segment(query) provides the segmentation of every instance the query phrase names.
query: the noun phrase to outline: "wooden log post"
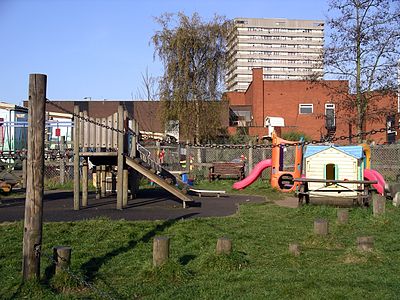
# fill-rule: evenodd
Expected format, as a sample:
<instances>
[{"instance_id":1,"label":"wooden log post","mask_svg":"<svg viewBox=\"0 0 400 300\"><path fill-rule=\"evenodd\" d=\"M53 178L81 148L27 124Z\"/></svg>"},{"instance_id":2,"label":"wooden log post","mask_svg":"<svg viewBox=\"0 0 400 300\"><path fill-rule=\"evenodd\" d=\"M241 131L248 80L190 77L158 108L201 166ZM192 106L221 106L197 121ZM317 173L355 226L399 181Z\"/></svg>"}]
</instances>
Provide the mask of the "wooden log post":
<instances>
[{"instance_id":1,"label":"wooden log post","mask_svg":"<svg viewBox=\"0 0 400 300\"><path fill-rule=\"evenodd\" d=\"M127 207L128 203L128 187L129 177L129 173L127 169L124 169L123 172L123 207Z\"/></svg>"},{"instance_id":2,"label":"wooden log post","mask_svg":"<svg viewBox=\"0 0 400 300\"><path fill-rule=\"evenodd\" d=\"M80 163L79 146L80 144L79 139L80 135L79 134L80 130L79 129L80 121L78 117L79 115L79 106L75 104L74 109L74 133L73 131L74 137L74 210L79 210L80 208L80 172L79 167L80 169Z\"/></svg>"},{"instance_id":3,"label":"wooden log post","mask_svg":"<svg viewBox=\"0 0 400 300\"><path fill-rule=\"evenodd\" d=\"M374 240L372 236L365 236L361 237L357 237L357 246L358 250L363 251L372 251L373 249L374 244Z\"/></svg>"},{"instance_id":4,"label":"wooden log post","mask_svg":"<svg viewBox=\"0 0 400 300\"><path fill-rule=\"evenodd\" d=\"M156 267L160 266L167 262L169 255L170 240L169 237L161 236L159 236L154 238L153 243L153 265Z\"/></svg>"},{"instance_id":5,"label":"wooden log post","mask_svg":"<svg viewBox=\"0 0 400 300\"><path fill-rule=\"evenodd\" d=\"M84 157L83 159L82 166L82 207L87 207L88 205L88 157ZM89 141L85 140L85 130L86 132L89 125L89 123L85 124L84 120L81 122L80 131L80 142L82 145L82 152L87 152L87 148L86 146ZM87 110L83 112L80 112L80 116L83 117L87 118L88 116Z\"/></svg>"},{"instance_id":6,"label":"wooden log post","mask_svg":"<svg viewBox=\"0 0 400 300\"><path fill-rule=\"evenodd\" d=\"M101 168L100 166L96 166L96 196L95 196L97 200L100 199L101 195Z\"/></svg>"},{"instance_id":7,"label":"wooden log post","mask_svg":"<svg viewBox=\"0 0 400 300\"><path fill-rule=\"evenodd\" d=\"M337 222L340 224L347 224L349 219L349 213L348 209L344 209L346 208L342 209L338 209L337 212Z\"/></svg>"},{"instance_id":8,"label":"wooden log post","mask_svg":"<svg viewBox=\"0 0 400 300\"><path fill-rule=\"evenodd\" d=\"M328 234L328 221L324 219L318 219L314 221L314 232L316 235L325 236Z\"/></svg>"},{"instance_id":9,"label":"wooden log post","mask_svg":"<svg viewBox=\"0 0 400 300\"><path fill-rule=\"evenodd\" d=\"M302 253L301 252L300 247L298 243L290 243L289 246L289 253L297 257L298 256Z\"/></svg>"},{"instance_id":10,"label":"wooden log post","mask_svg":"<svg viewBox=\"0 0 400 300\"><path fill-rule=\"evenodd\" d=\"M65 152L65 136L61 136L60 139L60 151L61 155L60 160L60 183L61 185L65 184L65 156L64 158Z\"/></svg>"},{"instance_id":11,"label":"wooden log post","mask_svg":"<svg viewBox=\"0 0 400 300\"><path fill-rule=\"evenodd\" d=\"M117 209L122 210L123 208L123 183L124 155L124 133L122 132L118 132L118 146L117 173ZM124 128L124 110L122 105L118 105L118 130L123 132Z\"/></svg>"},{"instance_id":12,"label":"wooden log post","mask_svg":"<svg viewBox=\"0 0 400 300\"><path fill-rule=\"evenodd\" d=\"M102 198L106 197L106 183L107 185L106 178L107 173L106 171L106 167L105 165L101 165L100 167L101 169L101 173L100 171L101 177L101 196Z\"/></svg>"},{"instance_id":13,"label":"wooden log post","mask_svg":"<svg viewBox=\"0 0 400 300\"><path fill-rule=\"evenodd\" d=\"M85 156L82 165L82 207L87 207L88 205L88 158L86 157Z\"/></svg>"},{"instance_id":14,"label":"wooden log post","mask_svg":"<svg viewBox=\"0 0 400 300\"><path fill-rule=\"evenodd\" d=\"M374 194L373 197L373 215L375 216L379 216L384 214L385 212L385 205L386 201L385 197L377 194Z\"/></svg>"},{"instance_id":15,"label":"wooden log post","mask_svg":"<svg viewBox=\"0 0 400 300\"><path fill-rule=\"evenodd\" d=\"M216 255L227 254L227 255L231 254L232 250L232 244L231 240L226 237L222 237L217 240L216 251Z\"/></svg>"},{"instance_id":16,"label":"wooden log post","mask_svg":"<svg viewBox=\"0 0 400 300\"><path fill-rule=\"evenodd\" d=\"M28 137L27 170L27 180L25 210L23 245L23 280L40 279L40 262L42 238L42 223L43 205L44 183L44 161L45 119L46 97L47 76L42 74L29 74L29 81Z\"/></svg>"},{"instance_id":17,"label":"wooden log post","mask_svg":"<svg viewBox=\"0 0 400 300\"><path fill-rule=\"evenodd\" d=\"M400 192L396 192L393 198L393 204L395 207L399 207L400 203Z\"/></svg>"},{"instance_id":18,"label":"wooden log post","mask_svg":"<svg viewBox=\"0 0 400 300\"><path fill-rule=\"evenodd\" d=\"M55 273L56 275L60 274L64 271L70 267L71 259L71 254L72 248L68 246L57 246L53 248L53 259L55 266Z\"/></svg>"}]
</instances>

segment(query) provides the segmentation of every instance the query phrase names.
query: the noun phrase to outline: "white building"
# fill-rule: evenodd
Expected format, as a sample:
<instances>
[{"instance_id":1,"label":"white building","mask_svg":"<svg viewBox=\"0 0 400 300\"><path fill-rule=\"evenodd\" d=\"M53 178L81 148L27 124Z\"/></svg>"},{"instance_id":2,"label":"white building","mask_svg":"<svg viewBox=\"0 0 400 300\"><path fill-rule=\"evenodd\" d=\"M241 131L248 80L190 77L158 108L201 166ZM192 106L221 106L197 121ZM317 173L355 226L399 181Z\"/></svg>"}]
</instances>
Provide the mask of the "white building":
<instances>
[{"instance_id":1,"label":"white building","mask_svg":"<svg viewBox=\"0 0 400 300\"><path fill-rule=\"evenodd\" d=\"M270 19L236 18L234 21L234 28L228 40L228 65L226 77L226 87L227 91L245 91L252 80L252 68L263 68L263 72L264 80L296 80L303 79L312 74L318 73L322 75L323 71L322 56L321 56L324 43L324 22L319 20L304 20Z\"/></svg>"}]
</instances>

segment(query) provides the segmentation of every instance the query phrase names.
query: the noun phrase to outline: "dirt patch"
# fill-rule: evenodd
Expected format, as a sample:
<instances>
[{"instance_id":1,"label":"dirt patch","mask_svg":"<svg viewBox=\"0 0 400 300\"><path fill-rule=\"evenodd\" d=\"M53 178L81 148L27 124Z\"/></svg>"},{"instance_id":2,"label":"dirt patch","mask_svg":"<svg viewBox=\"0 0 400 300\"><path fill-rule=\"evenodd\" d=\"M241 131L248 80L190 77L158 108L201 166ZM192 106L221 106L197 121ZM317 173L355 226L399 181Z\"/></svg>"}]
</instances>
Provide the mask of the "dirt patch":
<instances>
[{"instance_id":1,"label":"dirt patch","mask_svg":"<svg viewBox=\"0 0 400 300\"><path fill-rule=\"evenodd\" d=\"M298 198L294 197L286 197L285 199L281 200L279 200L275 201L275 205L276 204L279 206L291 208L297 208L299 207Z\"/></svg>"}]
</instances>

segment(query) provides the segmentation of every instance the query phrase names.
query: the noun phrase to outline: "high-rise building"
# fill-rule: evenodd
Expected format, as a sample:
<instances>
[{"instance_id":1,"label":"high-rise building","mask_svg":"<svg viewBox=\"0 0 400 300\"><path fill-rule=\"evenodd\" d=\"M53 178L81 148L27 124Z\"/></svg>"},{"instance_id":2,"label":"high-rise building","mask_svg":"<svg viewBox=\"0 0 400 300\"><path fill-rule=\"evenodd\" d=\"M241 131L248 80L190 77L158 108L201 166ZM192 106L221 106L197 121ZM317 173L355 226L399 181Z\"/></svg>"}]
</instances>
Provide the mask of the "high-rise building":
<instances>
[{"instance_id":1,"label":"high-rise building","mask_svg":"<svg viewBox=\"0 0 400 300\"><path fill-rule=\"evenodd\" d=\"M228 65L226 77L226 87L227 91L245 91L252 80L252 68L263 68L263 74L264 80L301 80L312 74L321 74L322 78L323 66L321 57L324 41L324 22L317 20L260 19L256 18L236 18L234 21L234 28L228 39Z\"/></svg>"}]
</instances>

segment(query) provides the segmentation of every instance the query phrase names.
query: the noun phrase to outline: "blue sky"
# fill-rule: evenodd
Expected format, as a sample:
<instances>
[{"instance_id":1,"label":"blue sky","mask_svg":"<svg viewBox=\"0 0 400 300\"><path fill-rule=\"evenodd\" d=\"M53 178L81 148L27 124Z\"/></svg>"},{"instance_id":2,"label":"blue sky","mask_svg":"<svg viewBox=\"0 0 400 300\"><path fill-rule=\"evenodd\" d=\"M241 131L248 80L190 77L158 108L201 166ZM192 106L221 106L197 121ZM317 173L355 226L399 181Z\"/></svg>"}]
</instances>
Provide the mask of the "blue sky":
<instances>
[{"instance_id":1,"label":"blue sky","mask_svg":"<svg viewBox=\"0 0 400 300\"><path fill-rule=\"evenodd\" d=\"M51 99L82 99L87 96L96 99L127 99L136 98L137 92L141 85L141 74L148 70L152 76L162 75L163 69L159 61L153 59L153 47L150 43L151 37L159 27L153 18L167 12L175 13L181 11L188 15L197 12L206 20L211 18L215 14L222 15L228 18L243 17L267 18L312 19L324 20L327 13L327 2L322 0L248 0L244 1L230 0L150 0L146 1L122 0L0 0L0 101L19 104L28 96L28 74L33 73L48 74L47 97Z\"/></svg>"}]
</instances>

